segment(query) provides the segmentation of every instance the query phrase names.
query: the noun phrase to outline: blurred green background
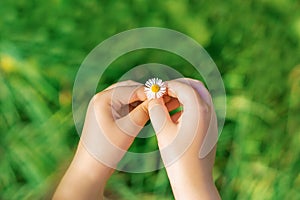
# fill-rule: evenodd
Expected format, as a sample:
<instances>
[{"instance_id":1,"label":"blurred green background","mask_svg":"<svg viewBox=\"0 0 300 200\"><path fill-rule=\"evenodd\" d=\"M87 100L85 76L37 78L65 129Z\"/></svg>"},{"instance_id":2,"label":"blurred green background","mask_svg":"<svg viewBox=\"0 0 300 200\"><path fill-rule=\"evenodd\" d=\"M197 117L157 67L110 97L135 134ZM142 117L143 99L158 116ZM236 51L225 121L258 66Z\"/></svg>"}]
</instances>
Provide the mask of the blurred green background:
<instances>
[{"instance_id":1,"label":"blurred green background","mask_svg":"<svg viewBox=\"0 0 300 200\"><path fill-rule=\"evenodd\" d=\"M58 182L69 164L79 139L74 127L72 115L72 88L78 68L88 53L103 40L119 32L137 27L152 26L171 28L191 36L203 46L215 61L222 75L227 93L227 114L225 127L219 139L214 174L215 181L223 199L300 199L300 114L300 2L295 0L247 0L211 1L197 0L161 1L157 0L147 1L138 0L124 1L115 1L53 0L49 1L1 0L0 5L0 187L0 199L49 199ZM107 195L114 199L173 199L165 169L155 172L140 174L135 174L116 172L108 183ZM115 82L131 67L148 62L157 62L180 68L185 76L197 78L186 62L171 54L162 54L158 51L141 50L122 57L110 66L100 85L101 89ZM142 146L135 142L135 149L144 151L153 147L146 140Z\"/></svg>"}]
</instances>

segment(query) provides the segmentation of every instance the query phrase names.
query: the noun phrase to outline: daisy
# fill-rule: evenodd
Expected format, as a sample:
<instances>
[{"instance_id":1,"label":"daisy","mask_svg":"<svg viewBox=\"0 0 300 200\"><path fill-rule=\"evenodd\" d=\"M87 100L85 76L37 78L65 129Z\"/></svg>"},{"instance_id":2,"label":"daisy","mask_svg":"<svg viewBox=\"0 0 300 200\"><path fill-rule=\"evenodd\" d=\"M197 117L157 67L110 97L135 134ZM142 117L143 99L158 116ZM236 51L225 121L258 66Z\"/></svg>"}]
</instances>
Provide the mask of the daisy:
<instances>
[{"instance_id":1,"label":"daisy","mask_svg":"<svg viewBox=\"0 0 300 200\"><path fill-rule=\"evenodd\" d=\"M146 94L148 99L153 99L162 97L165 94L166 90L166 85L161 79L155 78L154 78L147 80L147 82L145 84L144 90Z\"/></svg>"}]
</instances>

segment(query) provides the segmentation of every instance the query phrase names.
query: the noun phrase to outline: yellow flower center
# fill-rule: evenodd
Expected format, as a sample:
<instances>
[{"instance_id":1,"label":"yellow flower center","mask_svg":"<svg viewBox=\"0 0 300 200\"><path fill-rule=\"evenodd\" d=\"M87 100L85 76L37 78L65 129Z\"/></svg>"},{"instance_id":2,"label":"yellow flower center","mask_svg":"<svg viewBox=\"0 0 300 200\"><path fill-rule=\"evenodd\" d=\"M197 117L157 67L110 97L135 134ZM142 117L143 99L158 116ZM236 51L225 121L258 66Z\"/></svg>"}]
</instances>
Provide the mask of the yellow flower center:
<instances>
[{"instance_id":1,"label":"yellow flower center","mask_svg":"<svg viewBox=\"0 0 300 200\"><path fill-rule=\"evenodd\" d=\"M160 86L156 84L153 84L151 87L151 91L155 93L156 93L160 90Z\"/></svg>"}]
</instances>

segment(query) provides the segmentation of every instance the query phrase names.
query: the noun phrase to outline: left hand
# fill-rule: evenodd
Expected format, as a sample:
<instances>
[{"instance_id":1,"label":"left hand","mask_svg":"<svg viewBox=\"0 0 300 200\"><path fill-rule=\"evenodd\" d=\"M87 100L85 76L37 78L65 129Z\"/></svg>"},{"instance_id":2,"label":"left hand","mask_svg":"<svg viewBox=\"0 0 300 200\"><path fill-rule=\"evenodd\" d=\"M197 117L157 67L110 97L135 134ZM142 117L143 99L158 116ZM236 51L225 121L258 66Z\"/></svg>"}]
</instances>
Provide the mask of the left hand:
<instances>
[{"instance_id":1,"label":"left hand","mask_svg":"<svg viewBox=\"0 0 300 200\"><path fill-rule=\"evenodd\" d=\"M139 83L131 81L123 81L115 84L103 91L95 95L90 102L86 115L85 122L81 137L76 154L70 166L55 192L53 199L57 200L64 199L71 199L75 200L88 199L102 199L105 185L107 181L113 172L114 168L124 155L132 143L135 137L149 119L147 107L148 101L145 94L143 85Z\"/></svg>"},{"instance_id":2,"label":"left hand","mask_svg":"<svg viewBox=\"0 0 300 200\"><path fill-rule=\"evenodd\" d=\"M134 139L149 119L147 106L148 101L144 92L144 88L142 84L132 81L126 81L118 83L95 95L90 102L87 112L84 126L81 138L81 141L83 145L90 154L99 161L110 167L114 168L121 159L131 145Z\"/></svg>"}]
</instances>

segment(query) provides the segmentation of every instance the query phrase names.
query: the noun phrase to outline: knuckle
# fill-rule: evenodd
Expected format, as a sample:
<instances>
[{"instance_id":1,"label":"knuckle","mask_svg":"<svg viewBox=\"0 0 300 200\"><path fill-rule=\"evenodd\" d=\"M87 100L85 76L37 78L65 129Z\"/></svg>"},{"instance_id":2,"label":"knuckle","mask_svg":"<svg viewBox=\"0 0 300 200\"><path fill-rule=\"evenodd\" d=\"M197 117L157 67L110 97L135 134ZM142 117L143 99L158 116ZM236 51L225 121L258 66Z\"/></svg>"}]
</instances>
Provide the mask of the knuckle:
<instances>
[{"instance_id":1,"label":"knuckle","mask_svg":"<svg viewBox=\"0 0 300 200\"><path fill-rule=\"evenodd\" d=\"M108 91L104 91L100 92L94 95L90 101L91 102L95 105L100 105L104 102L103 99L106 98L107 92Z\"/></svg>"}]
</instances>

